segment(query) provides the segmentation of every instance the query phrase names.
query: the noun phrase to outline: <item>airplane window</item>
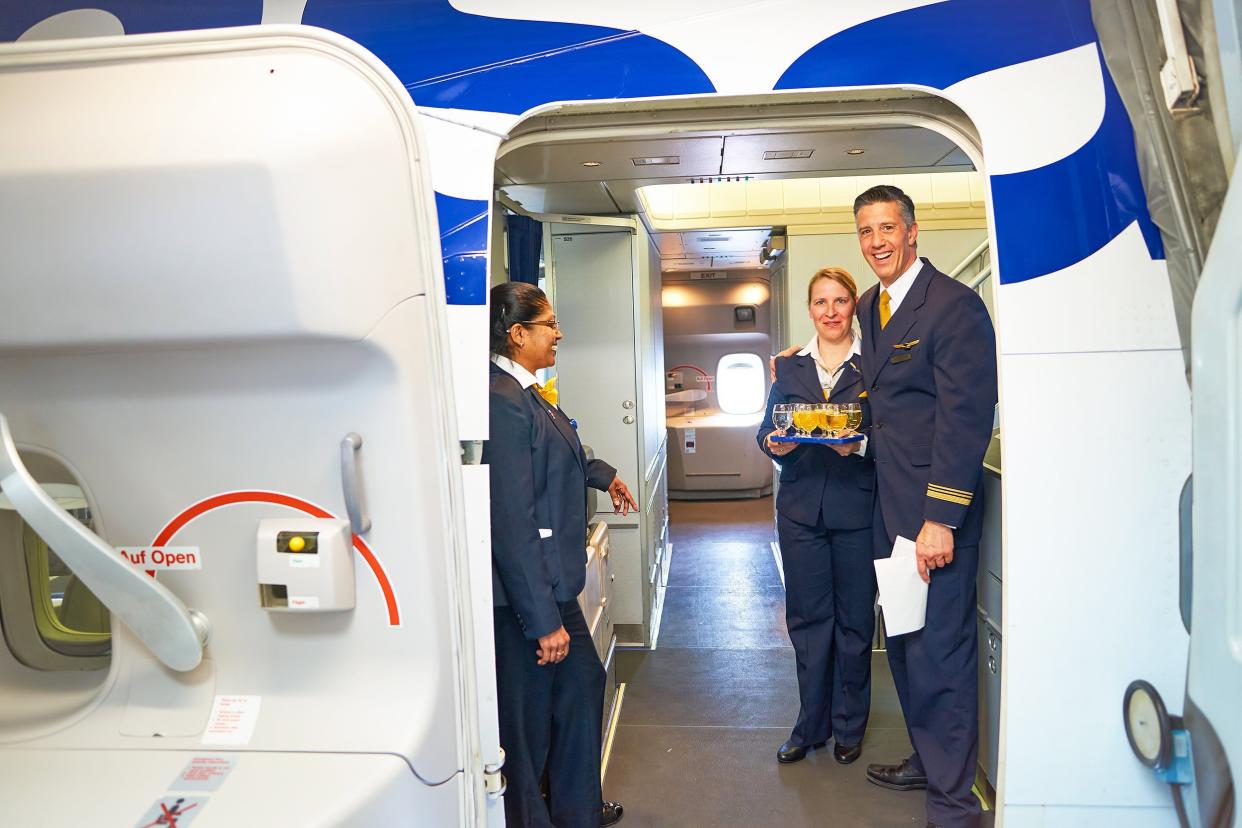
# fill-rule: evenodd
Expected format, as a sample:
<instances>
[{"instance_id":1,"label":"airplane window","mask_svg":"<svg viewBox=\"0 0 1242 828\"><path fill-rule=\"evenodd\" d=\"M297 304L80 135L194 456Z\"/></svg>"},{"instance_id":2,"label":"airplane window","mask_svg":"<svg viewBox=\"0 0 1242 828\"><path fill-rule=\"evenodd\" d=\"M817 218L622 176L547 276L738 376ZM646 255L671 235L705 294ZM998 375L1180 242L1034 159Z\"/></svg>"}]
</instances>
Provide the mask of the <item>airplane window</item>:
<instances>
[{"instance_id":1,"label":"airplane window","mask_svg":"<svg viewBox=\"0 0 1242 828\"><path fill-rule=\"evenodd\" d=\"M98 659L110 653L110 614L100 601L69 569L43 540L16 512L6 498L0 493L0 553L16 547L17 554L2 555L7 562L0 570L0 603L5 639L18 659L29 666L45 670L98 668ZM42 483L46 492L85 526L92 526L90 510L80 487L72 483Z\"/></svg>"},{"instance_id":2,"label":"airplane window","mask_svg":"<svg viewBox=\"0 0 1242 828\"><path fill-rule=\"evenodd\" d=\"M765 400L765 382L763 361L758 355L749 353L735 353L726 355L719 360L716 372L716 390L719 407L724 413L737 414L751 414L761 410Z\"/></svg>"}]
</instances>

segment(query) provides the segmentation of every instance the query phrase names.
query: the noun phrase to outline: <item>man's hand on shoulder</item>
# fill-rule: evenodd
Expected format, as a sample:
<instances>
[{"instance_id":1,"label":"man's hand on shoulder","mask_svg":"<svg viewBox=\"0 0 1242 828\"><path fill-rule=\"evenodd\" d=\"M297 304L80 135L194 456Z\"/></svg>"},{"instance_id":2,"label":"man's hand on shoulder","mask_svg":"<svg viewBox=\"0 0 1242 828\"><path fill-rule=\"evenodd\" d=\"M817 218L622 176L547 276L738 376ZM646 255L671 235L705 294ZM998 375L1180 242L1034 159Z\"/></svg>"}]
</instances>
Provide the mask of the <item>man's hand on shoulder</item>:
<instances>
[{"instance_id":1,"label":"man's hand on shoulder","mask_svg":"<svg viewBox=\"0 0 1242 828\"><path fill-rule=\"evenodd\" d=\"M770 377L771 382L775 382L777 378L776 373L776 359L781 358L787 358L797 354L800 349L796 346L791 346L773 356L769 359Z\"/></svg>"},{"instance_id":2,"label":"man's hand on shoulder","mask_svg":"<svg viewBox=\"0 0 1242 828\"><path fill-rule=\"evenodd\" d=\"M954 531L947 525L926 519L916 539L916 560L920 576L926 583L930 583L930 570L946 566L953 561Z\"/></svg>"}]
</instances>

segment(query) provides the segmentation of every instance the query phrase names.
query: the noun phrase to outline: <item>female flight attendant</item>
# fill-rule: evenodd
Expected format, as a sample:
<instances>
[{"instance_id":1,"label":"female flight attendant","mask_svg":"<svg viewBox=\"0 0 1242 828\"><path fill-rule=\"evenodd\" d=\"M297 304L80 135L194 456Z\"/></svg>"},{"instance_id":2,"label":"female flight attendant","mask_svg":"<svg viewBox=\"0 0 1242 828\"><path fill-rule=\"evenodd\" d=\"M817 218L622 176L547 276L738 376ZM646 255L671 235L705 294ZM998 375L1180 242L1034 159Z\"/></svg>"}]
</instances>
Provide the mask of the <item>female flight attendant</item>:
<instances>
[{"instance_id":1,"label":"female flight attendant","mask_svg":"<svg viewBox=\"0 0 1242 828\"><path fill-rule=\"evenodd\" d=\"M816 334L797 355L776 360L776 378L768 399L767 413L757 435L759 446L781 466L777 508L777 529L785 578L787 626L796 657L801 710L790 737L779 749L776 757L781 764L801 761L809 748L818 748L834 737L834 759L845 764L858 759L870 708L870 670L876 589L873 566L871 527L875 473L864 442L837 447L771 442L773 405L784 403L860 402L862 391L859 341L852 328L858 292L852 276L841 268L824 268L815 273L808 286L808 309ZM870 424L864 403L863 428Z\"/></svg>"},{"instance_id":2,"label":"female flight attendant","mask_svg":"<svg viewBox=\"0 0 1242 828\"><path fill-rule=\"evenodd\" d=\"M577 598L585 583L588 486L609 492L616 511L626 513L638 505L613 468L601 460L587 460L571 419L543 398L534 372L553 365L562 335L545 293L532 285L511 281L491 290L490 436L481 460L490 466L493 593L500 740L506 751L506 823L524 828L594 828L621 820L622 806L602 800L600 769L602 715L605 674ZM539 787L546 770L548 784L546 802Z\"/></svg>"}]
</instances>

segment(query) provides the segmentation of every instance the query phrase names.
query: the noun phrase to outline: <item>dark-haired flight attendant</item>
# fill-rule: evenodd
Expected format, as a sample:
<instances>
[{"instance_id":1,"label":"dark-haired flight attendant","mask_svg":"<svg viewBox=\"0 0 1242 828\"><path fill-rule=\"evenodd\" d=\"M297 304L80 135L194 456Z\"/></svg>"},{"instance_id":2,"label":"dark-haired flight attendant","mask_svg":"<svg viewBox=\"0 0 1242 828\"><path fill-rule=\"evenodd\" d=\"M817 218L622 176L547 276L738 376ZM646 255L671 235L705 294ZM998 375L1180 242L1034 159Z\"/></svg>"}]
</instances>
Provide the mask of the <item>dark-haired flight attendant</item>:
<instances>
[{"instance_id":1,"label":"dark-haired flight attendant","mask_svg":"<svg viewBox=\"0 0 1242 828\"><path fill-rule=\"evenodd\" d=\"M852 329L858 289L848 271L827 267L814 274L808 286L808 312L817 332L804 349L794 355L776 360L776 379L770 391L766 416L756 436L761 448L781 465L777 510L777 527L785 579L787 628L795 651L801 710L789 738L776 753L779 763L803 760L808 748L818 748L834 737L834 758L845 765L858 759L870 709L871 642L874 630L875 577L872 561L872 522L875 469L863 443L837 447L773 443L772 406L783 403L861 403L864 411L863 429L869 425L866 404L859 401L862 390L858 341Z\"/></svg>"},{"instance_id":2,"label":"dark-haired flight attendant","mask_svg":"<svg viewBox=\"0 0 1242 828\"><path fill-rule=\"evenodd\" d=\"M588 486L609 492L616 511L626 513L638 505L611 465L599 460L587 460L572 420L542 396L534 372L553 365L562 334L545 294L535 286L511 281L491 290L490 438L484 447L482 462L490 466L493 593L500 740L506 752L504 772L508 782L505 804L507 825L524 828L591 828L616 824L624 813L621 805L602 800L600 761L605 671L597 655L588 625L576 600L585 583ZM546 771L548 785L546 802L539 788Z\"/></svg>"}]
</instances>

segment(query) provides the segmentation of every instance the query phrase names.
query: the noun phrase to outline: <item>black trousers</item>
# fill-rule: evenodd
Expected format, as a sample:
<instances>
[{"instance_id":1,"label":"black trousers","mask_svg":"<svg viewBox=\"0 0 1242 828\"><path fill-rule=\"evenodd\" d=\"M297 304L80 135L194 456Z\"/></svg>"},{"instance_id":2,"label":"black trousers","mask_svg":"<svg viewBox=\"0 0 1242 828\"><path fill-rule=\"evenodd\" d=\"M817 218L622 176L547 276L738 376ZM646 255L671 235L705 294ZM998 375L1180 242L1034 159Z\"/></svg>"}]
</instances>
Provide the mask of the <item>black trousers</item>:
<instances>
[{"instance_id":1,"label":"black trousers","mask_svg":"<svg viewBox=\"0 0 1242 828\"><path fill-rule=\"evenodd\" d=\"M926 808L928 821L950 828L975 828L979 823L981 807L972 790L978 751L978 633L976 623L976 584L978 545L954 547L954 562L931 573L924 629L886 640L890 667L914 751L908 761L927 775L928 783ZM877 508L876 557L889 557L892 548Z\"/></svg>"},{"instance_id":2,"label":"black trousers","mask_svg":"<svg viewBox=\"0 0 1242 828\"><path fill-rule=\"evenodd\" d=\"M777 525L785 579L787 628L795 651L801 708L789 741L796 745L807 746L835 737L839 744L854 745L862 741L870 711L871 648L874 631L875 575L872 562L872 529L836 530L824 528L822 520L814 527L794 522L778 512Z\"/></svg>"},{"instance_id":3,"label":"black trousers","mask_svg":"<svg viewBox=\"0 0 1242 828\"><path fill-rule=\"evenodd\" d=\"M506 756L503 772L508 784L505 800L506 824L512 828L599 828L602 797L600 774L601 735L605 671L595 651L587 623L576 600L558 605L563 624L570 637L568 656L558 664L537 665L538 642L526 638L511 607L494 607L494 619L500 740ZM548 781L548 798L545 804L539 785L546 770Z\"/></svg>"}]
</instances>

